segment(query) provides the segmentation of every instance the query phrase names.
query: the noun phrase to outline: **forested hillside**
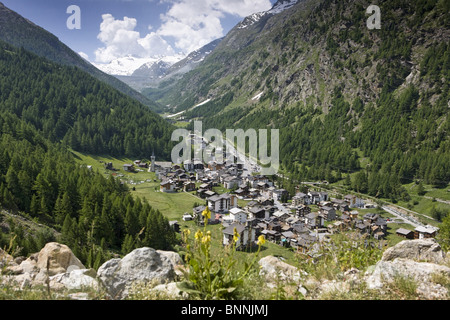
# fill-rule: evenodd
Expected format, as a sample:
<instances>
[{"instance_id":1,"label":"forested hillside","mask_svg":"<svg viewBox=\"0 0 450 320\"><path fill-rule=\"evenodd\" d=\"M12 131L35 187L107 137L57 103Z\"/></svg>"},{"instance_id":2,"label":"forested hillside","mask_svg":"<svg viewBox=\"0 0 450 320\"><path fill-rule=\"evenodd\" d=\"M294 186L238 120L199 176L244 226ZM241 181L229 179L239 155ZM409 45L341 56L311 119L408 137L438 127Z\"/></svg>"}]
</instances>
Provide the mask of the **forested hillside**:
<instances>
[{"instance_id":1,"label":"forested hillside","mask_svg":"<svg viewBox=\"0 0 450 320\"><path fill-rule=\"evenodd\" d=\"M187 110L182 116L188 119L201 119L205 128L273 128L280 129L280 150L283 170L297 180L306 181L325 179L331 182L346 178L347 173L359 173L346 183L356 191L394 200L408 197L401 184L419 180L435 186L446 186L450 179L450 138L449 99L450 57L449 2L440 0L407 1L403 0L377 1L381 11L381 30L371 30L366 27L368 1L354 0L332 0L310 1L306 0L277 15L266 16L250 26L233 29L199 67L186 75L178 83L167 83L158 90L154 89L147 92L150 97L157 97L161 104L175 106L172 112ZM207 98L212 101L196 108L188 109Z\"/></svg>"},{"instance_id":2,"label":"forested hillside","mask_svg":"<svg viewBox=\"0 0 450 320\"><path fill-rule=\"evenodd\" d=\"M97 267L114 253L127 253L138 246L147 245L155 248L168 249L174 244L174 234L165 217L142 199L133 197L126 186L114 178L106 178L101 174L79 166L69 148L95 154L125 155L148 158L153 150L162 158L170 152L170 125L143 105L76 68L59 65L21 49L17 49L5 43L0 43L0 207L10 213L17 214L50 228L60 235L60 241L70 246L81 260L91 267ZM0 248L19 248L17 254L23 255L40 250L45 243L54 239L56 233L43 230L37 233L29 230L0 214L1 233Z\"/></svg>"},{"instance_id":3,"label":"forested hillside","mask_svg":"<svg viewBox=\"0 0 450 320\"><path fill-rule=\"evenodd\" d=\"M147 201L132 197L126 185L114 178L106 178L102 175L79 165L68 150L59 144L53 144L39 134L34 127L9 112L0 112L0 207L11 213L21 212L22 216L49 227L59 233L58 240L70 246L80 259L90 267L97 267L111 257L112 252L125 254L136 248L144 245L167 250L174 246L175 236L166 218L158 211L151 208ZM0 222L2 229L0 236L0 248L14 248L16 255L25 255L38 251L49 241L55 241L55 235L46 228L37 233L27 229L0 214Z\"/></svg>"},{"instance_id":4,"label":"forested hillside","mask_svg":"<svg viewBox=\"0 0 450 320\"><path fill-rule=\"evenodd\" d=\"M171 125L143 105L75 67L62 66L28 52L23 49L17 49L4 43L0 44L0 112L9 111L33 126L52 142L62 142L75 150L95 154L104 154L135 157L149 158L153 151L162 159L170 157L170 145Z\"/></svg>"}]
</instances>

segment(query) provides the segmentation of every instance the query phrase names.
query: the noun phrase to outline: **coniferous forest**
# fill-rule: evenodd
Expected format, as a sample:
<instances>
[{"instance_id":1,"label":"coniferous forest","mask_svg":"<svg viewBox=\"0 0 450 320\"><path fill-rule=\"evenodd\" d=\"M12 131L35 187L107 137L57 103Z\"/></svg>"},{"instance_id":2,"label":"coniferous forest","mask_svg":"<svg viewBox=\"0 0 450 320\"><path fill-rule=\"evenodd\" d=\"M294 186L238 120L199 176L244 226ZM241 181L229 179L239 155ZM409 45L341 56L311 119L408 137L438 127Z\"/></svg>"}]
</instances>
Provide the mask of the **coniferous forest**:
<instances>
[{"instance_id":1,"label":"coniferous forest","mask_svg":"<svg viewBox=\"0 0 450 320\"><path fill-rule=\"evenodd\" d=\"M167 154L169 127L164 121L141 105L75 68L60 66L23 50L1 43L0 48L0 158L0 206L13 214L19 212L38 223L49 227L58 232L58 237L73 250L74 254L88 266L97 268L110 257L110 252L128 253L135 248L145 246L168 250L175 244L175 236L166 218L158 211L152 208L145 199L133 198L126 185L113 177L109 178L76 163L70 149L97 154L116 154L134 156L148 156L152 149ZM48 241L55 240L56 235L47 228L40 231L37 237L12 224L11 233L16 236L11 238L1 232L0 247L17 246L21 248L21 255L39 251Z\"/></svg>"}]
</instances>

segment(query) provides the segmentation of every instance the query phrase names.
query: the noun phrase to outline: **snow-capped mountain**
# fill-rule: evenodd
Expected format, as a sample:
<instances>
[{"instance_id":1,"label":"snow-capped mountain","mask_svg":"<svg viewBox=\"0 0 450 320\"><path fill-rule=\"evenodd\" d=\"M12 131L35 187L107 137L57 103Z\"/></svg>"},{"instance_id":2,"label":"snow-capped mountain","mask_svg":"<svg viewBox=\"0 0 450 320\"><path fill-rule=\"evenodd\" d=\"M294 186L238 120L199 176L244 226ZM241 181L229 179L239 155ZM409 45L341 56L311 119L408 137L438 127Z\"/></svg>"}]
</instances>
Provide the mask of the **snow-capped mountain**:
<instances>
[{"instance_id":1,"label":"snow-capped mountain","mask_svg":"<svg viewBox=\"0 0 450 320\"><path fill-rule=\"evenodd\" d=\"M107 64L92 63L95 67L108 74L118 76L131 76L136 71L142 67L150 69L154 63L163 63L171 66L186 57L182 54L178 54L173 56L154 57L148 58L142 58L131 56L122 57L114 60Z\"/></svg>"},{"instance_id":2,"label":"snow-capped mountain","mask_svg":"<svg viewBox=\"0 0 450 320\"><path fill-rule=\"evenodd\" d=\"M278 0L270 10L253 14L244 18L244 20L237 25L238 30L239 29L243 29L257 22L263 17L267 15L269 15L278 14L290 8L299 2L299 0Z\"/></svg>"}]
</instances>

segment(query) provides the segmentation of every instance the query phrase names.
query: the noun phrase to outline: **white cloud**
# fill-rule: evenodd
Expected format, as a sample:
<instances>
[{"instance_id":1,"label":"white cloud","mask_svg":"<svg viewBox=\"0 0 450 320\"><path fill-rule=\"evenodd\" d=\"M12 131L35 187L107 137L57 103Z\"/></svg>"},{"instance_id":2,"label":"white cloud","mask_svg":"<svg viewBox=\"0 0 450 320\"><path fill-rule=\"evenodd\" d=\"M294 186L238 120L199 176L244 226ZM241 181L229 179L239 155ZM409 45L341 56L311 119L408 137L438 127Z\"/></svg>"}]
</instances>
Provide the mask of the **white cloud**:
<instances>
[{"instance_id":1,"label":"white cloud","mask_svg":"<svg viewBox=\"0 0 450 320\"><path fill-rule=\"evenodd\" d=\"M268 10L272 7L270 0L194 0L163 0L172 4L168 12L161 16L162 24L157 33L162 36L174 38L176 47L187 53L188 53L218 38L224 36L221 21L228 14L243 18L253 13Z\"/></svg>"},{"instance_id":2,"label":"white cloud","mask_svg":"<svg viewBox=\"0 0 450 320\"><path fill-rule=\"evenodd\" d=\"M160 55L170 55L174 54L174 50L167 42L154 32L148 34L142 38L139 32L135 31L137 24L137 20L133 18L124 17L123 20L117 20L110 13L102 15L103 20L100 26L100 32L97 37L105 46L100 48L95 51L96 61L100 63L108 63L115 59L130 55L141 58L148 58Z\"/></svg>"},{"instance_id":3,"label":"white cloud","mask_svg":"<svg viewBox=\"0 0 450 320\"><path fill-rule=\"evenodd\" d=\"M110 14L102 15L103 20L100 26L100 32L97 38L105 45L95 51L95 58L97 63L108 63L115 59L130 55L141 58L148 58L160 55L173 55L177 51L181 51L187 54L216 39L225 36L221 21L228 15L243 18L253 13L269 10L272 6L270 0L159 0L162 2L171 4L169 10L165 13L160 15L161 19L161 25L155 32L152 26L148 26L149 33L142 37L139 32L135 31L138 21L134 18L124 17L123 20L116 19ZM169 40L175 45L173 47L165 40Z\"/></svg>"}]
</instances>

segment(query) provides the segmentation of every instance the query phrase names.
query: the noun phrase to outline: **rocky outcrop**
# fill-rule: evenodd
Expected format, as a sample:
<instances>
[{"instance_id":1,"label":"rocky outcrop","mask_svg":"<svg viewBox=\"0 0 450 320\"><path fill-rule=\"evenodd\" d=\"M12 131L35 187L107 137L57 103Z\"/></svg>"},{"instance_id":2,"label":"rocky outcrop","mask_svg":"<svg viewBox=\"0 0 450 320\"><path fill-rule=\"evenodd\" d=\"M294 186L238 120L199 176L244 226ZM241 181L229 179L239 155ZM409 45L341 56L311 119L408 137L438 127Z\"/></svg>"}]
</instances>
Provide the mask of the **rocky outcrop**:
<instances>
[{"instance_id":1,"label":"rocky outcrop","mask_svg":"<svg viewBox=\"0 0 450 320\"><path fill-rule=\"evenodd\" d=\"M62 273L67 272L78 269L85 269L84 265L81 262L73 253L69 247L65 245L54 242L46 244L44 248L39 252L36 263L36 267L42 270L47 270L49 276L51 276Z\"/></svg>"},{"instance_id":2,"label":"rocky outcrop","mask_svg":"<svg viewBox=\"0 0 450 320\"><path fill-rule=\"evenodd\" d=\"M392 261L398 258L402 258L411 259L420 262L443 263L446 257L445 253L442 251L441 246L437 243L435 239L431 238L427 239L405 240L392 247L387 249L383 254L382 261Z\"/></svg>"},{"instance_id":3,"label":"rocky outcrop","mask_svg":"<svg viewBox=\"0 0 450 320\"><path fill-rule=\"evenodd\" d=\"M444 287L437 283L433 283L433 277L444 277L450 280L450 267L441 264L446 261L446 256L435 239L420 239L416 240L405 240L390 248L385 251L380 261L376 265L369 268L365 275L365 280L369 289L383 290L388 284L393 282L401 277L412 281L417 284L417 294L426 299L444 299L448 298L448 290Z\"/></svg>"},{"instance_id":4,"label":"rocky outcrop","mask_svg":"<svg viewBox=\"0 0 450 320\"><path fill-rule=\"evenodd\" d=\"M26 259L15 259L0 249L0 265L4 271L0 282L12 284L19 289L36 285L47 285L51 291L78 290L77 294L70 293L66 297L70 299L88 299L90 290L97 292L105 292L110 299L127 299L136 297L134 290L141 287L148 289L151 297L165 299L184 299L189 298L179 290L176 283L182 275L183 261L177 252L161 251L146 247L134 250L121 259L112 259L104 263L97 272L92 269L86 269L66 245L55 243L49 243L39 252ZM448 299L449 294L445 283L450 282L450 267L438 243L432 239L424 240L406 240L385 251L381 260L365 272L355 269L348 270L336 279L332 280L317 279L313 274L308 274L274 256L267 256L259 260L260 274L265 281L264 285L273 289L282 287L289 296L298 296L299 292L306 299L326 298L338 294L345 295L356 287L363 287L383 293L385 289L389 291L389 284L402 277L414 281L417 297L425 299ZM446 279L442 285L436 279Z\"/></svg>"},{"instance_id":5,"label":"rocky outcrop","mask_svg":"<svg viewBox=\"0 0 450 320\"><path fill-rule=\"evenodd\" d=\"M268 280L274 281L293 282L298 282L301 277L301 273L298 268L295 267L282 261L278 258L273 256L267 256L259 260L260 270L260 274L264 276Z\"/></svg>"},{"instance_id":6,"label":"rocky outcrop","mask_svg":"<svg viewBox=\"0 0 450 320\"><path fill-rule=\"evenodd\" d=\"M127 255L122 259L113 259L106 262L99 268L97 273L99 279L104 286L108 294L114 299L123 299L127 297L129 289L133 283L140 282L151 282L161 284L175 280L176 276L175 270L173 262L174 258L172 254L162 251L158 251L151 248L141 248L133 251Z\"/></svg>"},{"instance_id":7,"label":"rocky outcrop","mask_svg":"<svg viewBox=\"0 0 450 320\"><path fill-rule=\"evenodd\" d=\"M439 284L433 283L432 279L435 276L441 276L450 278L450 269L449 267L437 264L424 262L417 262L413 260L401 258L397 258L392 261L380 261L371 269L366 273L367 277L366 282L369 289L375 289L382 290L388 284L393 282L400 277L411 280L417 284L418 294L427 299L445 299L447 296L447 290Z\"/></svg>"},{"instance_id":8,"label":"rocky outcrop","mask_svg":"<svg viewBox=\"0 0 450 320\"><path fill-rule=\"evenodd\" d=\"M68 246L56 242L46 243L44 248L38 253L33 254L27 259L12 260L5 252L1 253L2 257L2 261L6 262L5 267L5 275L2 279L2 282L6 282L14 285L21 289L37 285L48 284L51 289L79 289L90 286L94 288L98 288L95 278L95 270L87 270L77 257L76 257Z\"/></svg>"},{"instance_id":9,"label":"rocky outcrop","mask_svg":"<svg viewBox=\"0 0 450 320\"><path fill-rule=\"evenodd\" d=\"M160 284L165 286L159 286L158 290L175 287L172 285L166 286L169 282L173 281L180 275L183 263L181 257L175 252L155 250L151 248L142 248L134 250L122 259L113 259L104 263L97 272L93 269L87 269L66 245L53 242L48 244L38 253L32 254L29 258L16 260L4 251L0 251L0 264L5 272L1 279L2 283L7 283L21 289L38 285L47 285L51 291L72 290L81 290L85 289L105 291L112 299L123 299L127 298L129 288L136 283L145 283Z\"/></svg>"}]
</instances>

